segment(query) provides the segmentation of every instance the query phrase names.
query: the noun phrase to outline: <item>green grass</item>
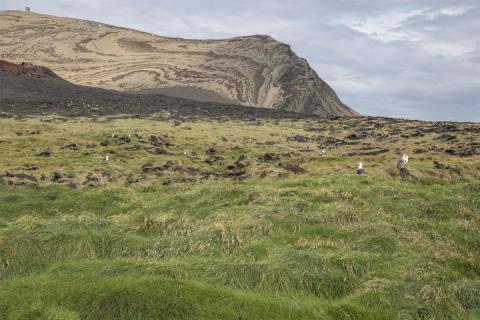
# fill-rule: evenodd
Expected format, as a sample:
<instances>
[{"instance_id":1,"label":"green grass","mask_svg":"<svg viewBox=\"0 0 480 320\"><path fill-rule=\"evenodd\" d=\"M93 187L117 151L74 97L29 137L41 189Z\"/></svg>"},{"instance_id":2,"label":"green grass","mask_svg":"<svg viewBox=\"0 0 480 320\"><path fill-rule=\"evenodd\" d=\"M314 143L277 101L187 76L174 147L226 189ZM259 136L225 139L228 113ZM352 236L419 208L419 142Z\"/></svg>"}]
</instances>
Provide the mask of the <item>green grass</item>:
<instances>
[{"instance_id":1,"label":"green grass","mask_svg":"<svg viewBox=\"0 0 480 320\"><path fill-rule=\"evenodd\" d=\"M0 186L0 319L98 319L102 320L133 319L346 319L480 319L480 182L474 174L474 159L451 158L451 162L463 169L467 176L457 179L430 171L430 155L411 164L418 179L401 179L382 168L394 157L381 158L368 177L358 177L351 169L339 168L356 160L340 156L344 151L336 150L328 158L312 154L296 156L288 161L302 162L309 172L298 176L255 178L256 173L265 170L283 172L270 163L248 166L251 176L242 183L222 178L163 186L164 176L150 176L148 182L130 185L119 179L103 187L70 189L62 185L42 183L34 187ZM22 163L11 163L17 150L31 156L32 140L6 134L4 154L0 161L9 171L33 161L41 166L35 174L72 171L81 176L102 166L119 177L123 169L137 175L140 166L153 157L140 151L126 154L124 163L96 163L98 156L83 156L72 151L61 151L56 159L25 158ZM192 122L193 131L176 131L174 150L181 151L187 140L200 151L215 143L225 158L237 158L239 153L201 130L219 130L215 135L240 140L252 133L240 123L215 123L216 129L200 122ZM131 120L119 120L106 127L87 122L92 128L90 132L68 138L63 128L81 131L77 123L39 124L35 119L20 124L8 119L6 126L23 130L31 126L46 133L37 137L37 150L64 138L60 146L75 138L88 144L105 136L104 130L132 125ZM286 124L262 126L263 133L291 134L303 130ZM243 152L250 161L267 150L266 146L246 145ZM165 123L146 122L144 130L168 131ZM189 160L172 155L186 166L207 166L201 161Z\"/></svg>"},{"instance_id":2,"label":"green grass","mask_svg":"<svg viewBox=\"0 0 480 320\"><path fill-rule=\"evenodd\" d=\"M443 318L464 319L479 308L480 276L480 230L477 204L480 199L473 183L439 184L427 192L422 184L382 178L368 178L368 182L355 176L327 176L244 182L219 182L168 187L157 185L132 190L125 187L73 190L55 187L35 188L0 188L0 198L16 199L9 208L8 201L2 203L2 222L0 230L0 312L7 319L238 319L394 319L399 316L414 319ZM434 202L435 206L426 208L417 204L427 201ZM301 212L295 206L300 200L307 205ZM402 210L392 210L403 196ZM383 191L382 200L369 195ZM77 199L90 205L74 206ZM460 212L477 212L473 217Z\"/></svg>"}]
</instances>

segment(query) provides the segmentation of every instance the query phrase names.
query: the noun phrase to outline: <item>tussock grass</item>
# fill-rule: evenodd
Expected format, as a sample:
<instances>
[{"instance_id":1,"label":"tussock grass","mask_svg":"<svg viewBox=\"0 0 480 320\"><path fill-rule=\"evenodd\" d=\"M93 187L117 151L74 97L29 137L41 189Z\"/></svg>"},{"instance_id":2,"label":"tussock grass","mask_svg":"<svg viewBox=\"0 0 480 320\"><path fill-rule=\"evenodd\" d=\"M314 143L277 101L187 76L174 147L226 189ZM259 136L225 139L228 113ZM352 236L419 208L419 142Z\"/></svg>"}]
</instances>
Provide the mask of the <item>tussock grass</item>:
<instances>
[{"instance_id":1,"label":"tussock grass","mask_svg":"<svg viewBox=\"0 0 480 320\"><path fill-rule=\"evenodd\" d=\"M356 177L325 177L319 178L302 177L288 180L262 180L260 189L258 182L214 182L201 185L184 185L172 188L158 185L136 192L127 192L123 188L70 190L54 188L0 188L0 198L28 192L30 197L19 196L0 226L0 311L9 319L35 318L46 319L63 317L67 319L232 318L238 311L247 318L312 319L394 319L399 314L412 319L449 317L462 320L478 308L480 259L476 253L480 246L476 184L436 185L428 192L421 184L371 177L368 185ZM112 194L123 195L109 200L116 209L108 213L94 204L96 198ZM46 210L50 194L55 194L55 201L71 208L67 213ZM69 198L84 192L83 199L93 199L91 206L69 206ZM382 200L369 196L365 186L382 194ZM223 194L215 201L207 196L215 192ZM300 200L307 204L301 211L295 206ZM196 200L208 209L189 205ZM248 311L242 313L236 309L240 305ZM397 206L399 197L403 197L403 206ZM294 305L287 297L295 297Z\"/></svg>"},{"instance_id":2,"label":"tussock grass","mask_svg":"<svg viewBox=\"0 0 480 320\"><path fill-rule=\"evenodd\" d=\"M450 160L464 171L461 178L432 170L430 164L436 154L428 154L411 165L417 179L404 180L384 168L396 155L382 155L367 177L356 177L351 159L341 157L351 146L338 147L324 157L308 153L287 160L307 168L308 174L277 177L276 173L286 173L275 164L257 163L255 159L268 152L281 153L294 152L295 142L287 142L285 137L304 132L305 122L265 123L261 130L244 123L232 121L209 123L199 121L187 123L193 130L174 129L169 123L142 119L95 123L80 119L76 122L43 123L35 118L24 122L1 120L13 132L35 128L43 133L32 138L8 132L1 138L7 141L0 162L8 171L33 162L39 165L36 175L62 169L80 174L98 167L120 177L105 187L72 189L47 183L34 187L0 186L0 319L326 319L478 319L480 314L480 187L473 163L453 156ZM206 147L212 145L221 151L226 163L232 163L244 153L250 177L244 181L225 179L207 179L203 182L164 184L165 176L151 176L146 183L123 184L120 174L138 174L145 161L174 159L184 167L210 168L199 159L182 158L183 149L196 150L203 157ZM125 134L139 131L145 134L167 133L175 136L174 154L159 158L141 150L128 153L115 143L84 156L60 147L70 142L85 144L104 140L113 132ZM35 159L30 150L39 151L49 144L58 158ZM115 150L111 163L97 163L99 153ZM254 138L261 143L274 139L281 141L280 145L244 143L244 138ZM254 178L265 170L274 172L261 179ZM23 155L22 163L15 163L18 154ZM215 165L215 170L222 171L224 165ZM315 143L298 144L315 148ZM75 134L65 136L66 129Z\"/></svg>"}]
</instances>

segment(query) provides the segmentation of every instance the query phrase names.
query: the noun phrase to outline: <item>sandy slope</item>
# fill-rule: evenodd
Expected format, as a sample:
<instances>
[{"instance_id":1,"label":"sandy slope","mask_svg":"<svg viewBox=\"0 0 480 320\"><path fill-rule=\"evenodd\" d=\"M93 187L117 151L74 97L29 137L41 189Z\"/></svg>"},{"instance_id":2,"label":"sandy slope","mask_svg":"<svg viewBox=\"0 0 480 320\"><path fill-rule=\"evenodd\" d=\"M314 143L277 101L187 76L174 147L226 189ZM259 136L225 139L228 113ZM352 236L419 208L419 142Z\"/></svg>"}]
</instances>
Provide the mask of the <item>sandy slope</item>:
<instances>
[{"instance_id":1,"label":"sandy slope","mask_svg":"<svg viewBox=\"0 0 480 320\"><path fill-rule=\"evenodd\" d=\"M303 115L286 111L216 102L204 102L146 92L141 94L127 93L87 86L76 85L66 81L47 68L28 64L14 64L0 59L0 117L9 115L22 116L28 116L54 114L65 116L81 116L92 117L110 115L149 115L157 113L168 114L173 118L191 117L204 119L211 118L225 118L251 120L259 118L276 119L299 119L303 117L313 118L313 115Z\"/></svg>"},{"instance_id":2,"label":"sandy slope","mask_svg":"<svg viewBox=\"0 0 480 320\"><path fill-rule=\"evenodd\" d=\"M0 58L18 63L25 61L49 67L62 77L72 83L126 91L138 91L155 89L161 92L183 97L224 102L234 102L239 104L323 115L357 115L354 111L342 104L332 89L311 69L306 60L297 57L290 47L267 36L242 37L224 40L189 40L163 37L133 30L92 22L17 11L1 11L0 16Z\"/></svg>"}]
</instances>

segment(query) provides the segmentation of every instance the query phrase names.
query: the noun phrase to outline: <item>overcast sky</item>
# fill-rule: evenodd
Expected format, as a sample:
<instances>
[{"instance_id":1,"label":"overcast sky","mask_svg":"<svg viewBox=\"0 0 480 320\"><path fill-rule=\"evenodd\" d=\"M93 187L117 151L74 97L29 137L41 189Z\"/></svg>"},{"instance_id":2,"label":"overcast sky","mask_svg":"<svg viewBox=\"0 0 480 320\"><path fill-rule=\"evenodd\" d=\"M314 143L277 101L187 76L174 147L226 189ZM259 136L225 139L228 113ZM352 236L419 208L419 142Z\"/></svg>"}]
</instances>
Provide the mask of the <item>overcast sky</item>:
<instances>
[{"instance_id":1,"label":"overcast sky","mask_svg":"<svg viewBox=\"0 0 480 320\"><path fill-rule=\"evenodd\" d=\"M281 41L290 44L298 55L307 59L320 76L332 86L344 102L363 114L432 120L459 120L480 121L480 1L476 0L240 0L50 0L0 0L0 10L32 7L32 11L55 15L80 18L133 28L161 35L188 38L225 38L234 36L256 34L268 34Z\"/></svg>"}]
</instances>

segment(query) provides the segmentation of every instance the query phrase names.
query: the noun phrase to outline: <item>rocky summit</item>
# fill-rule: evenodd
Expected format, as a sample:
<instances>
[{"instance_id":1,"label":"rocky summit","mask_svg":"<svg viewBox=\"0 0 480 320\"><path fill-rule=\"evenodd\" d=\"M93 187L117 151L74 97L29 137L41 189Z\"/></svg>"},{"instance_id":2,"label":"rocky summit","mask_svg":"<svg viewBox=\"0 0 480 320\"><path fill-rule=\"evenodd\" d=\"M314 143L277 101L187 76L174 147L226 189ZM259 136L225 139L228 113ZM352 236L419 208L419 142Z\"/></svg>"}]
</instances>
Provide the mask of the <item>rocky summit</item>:
<instances>
[{"instance_id":1,"label":"rocky summit","mask_svg":"<svg viewBox=\"0 0 480 320\"><path fill-rule=\"evenodd\" d=\"M0 15L0 58L17 63L25 61L50 68L62 78L75 84L139 93L159 93L171 96L197 100L267 108L293 112L326 116L357 116L356 112L341 102L332 88L318 76L305 59L299 58L288 45L267 36L259 35L220 40L190 40L164 37L148 33L93 22L18 11L2 11Z\"/></svg>"}]
</instances>

